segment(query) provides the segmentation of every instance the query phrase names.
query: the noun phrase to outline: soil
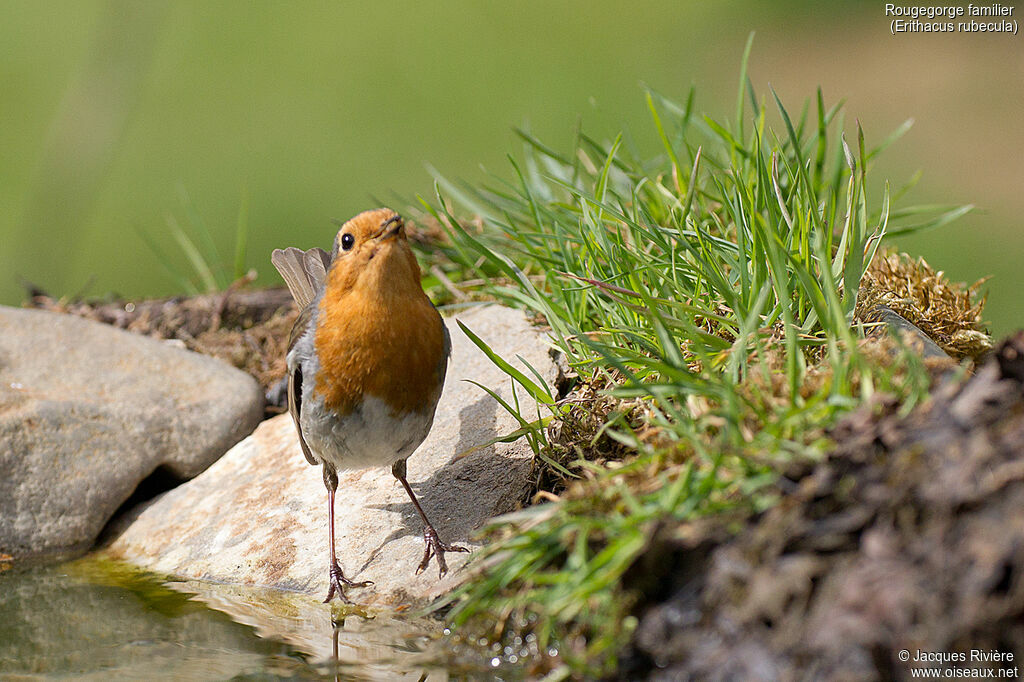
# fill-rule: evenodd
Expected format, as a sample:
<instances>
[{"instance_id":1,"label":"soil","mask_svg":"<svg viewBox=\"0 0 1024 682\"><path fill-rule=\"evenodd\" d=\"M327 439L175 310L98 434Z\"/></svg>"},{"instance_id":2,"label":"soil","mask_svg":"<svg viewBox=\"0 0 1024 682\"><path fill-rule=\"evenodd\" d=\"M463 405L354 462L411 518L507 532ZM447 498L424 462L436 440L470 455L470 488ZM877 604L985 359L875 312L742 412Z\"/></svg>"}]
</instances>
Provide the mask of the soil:
<instances>
[{"instance_id":1,"label":"soil","mask_svg":"<svg viewBox=\"0 0 1024 682\"><path fill-rule=\"evenodd\" d=\"M1006 341L969 380L949 380L935 391L931 402L903 416L894 402L880 398L841 421L831 434L838 446L825 461L786 482L792 490L778 505L741 525L735 536L722 523L662 527L630 575L643 598L635 612L640 622L619 671L622 679L845 679L911 679L913 667L958 667L963 676L980 676L998 668L1024 668L1024 395L1024 331ZM967 661L942 664L903 662L901 651L916 657L918 651L965 655ZM971 649L1012 658L1011 662L971 661Z\"/></svg>"}]
</instances>

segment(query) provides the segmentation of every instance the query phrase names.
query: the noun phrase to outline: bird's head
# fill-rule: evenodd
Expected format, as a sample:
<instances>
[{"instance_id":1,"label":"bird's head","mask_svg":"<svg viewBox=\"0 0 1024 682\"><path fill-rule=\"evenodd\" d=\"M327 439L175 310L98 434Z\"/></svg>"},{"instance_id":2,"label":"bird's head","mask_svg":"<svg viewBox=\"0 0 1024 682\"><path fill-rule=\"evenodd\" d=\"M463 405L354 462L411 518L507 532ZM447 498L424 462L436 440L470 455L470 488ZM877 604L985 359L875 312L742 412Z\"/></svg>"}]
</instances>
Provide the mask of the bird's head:
<instances>
[{"instance_id":1,"label":"bird's head","mask_svg":"<svg viewBox=\"0 0 1024 682\"><path fill-rule=\"evenodd\" d=\"M413 289L422 294L419 266L409 245L402 217L390 209L382 208L363 212L343 224L337 234L334 242L332 262L328 278L328 286L340 291L359 291L366 294L391 295L407 293Z\"/></svg>"}]
</instances>

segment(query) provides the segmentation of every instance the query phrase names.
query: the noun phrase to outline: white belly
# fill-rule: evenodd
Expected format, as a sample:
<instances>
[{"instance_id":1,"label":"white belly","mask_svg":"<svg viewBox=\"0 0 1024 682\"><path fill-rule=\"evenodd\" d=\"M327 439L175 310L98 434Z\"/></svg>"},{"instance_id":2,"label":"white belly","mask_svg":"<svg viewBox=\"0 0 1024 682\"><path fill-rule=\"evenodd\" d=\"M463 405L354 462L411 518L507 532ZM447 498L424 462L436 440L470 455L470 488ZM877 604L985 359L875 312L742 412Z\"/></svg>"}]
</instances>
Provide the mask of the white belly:
<instances>
[{"instance_id":1,"label":"white belly","mask_svg":"<svg viewBox=\"0 0 1024 682\"><path fill-rule=\"evenodd\" d=\"M434 410L424 413L409 413L399 418L392 416L389 406L376 397L366 397L360 405L345 417L329 419L325 417L322 399L310 395L310 400L302 405L301 421L302 433L312 453L318 458L331 464L338 470L388 466L411 455L426 437L432 425Z\"/></svg>"}]
</instances>

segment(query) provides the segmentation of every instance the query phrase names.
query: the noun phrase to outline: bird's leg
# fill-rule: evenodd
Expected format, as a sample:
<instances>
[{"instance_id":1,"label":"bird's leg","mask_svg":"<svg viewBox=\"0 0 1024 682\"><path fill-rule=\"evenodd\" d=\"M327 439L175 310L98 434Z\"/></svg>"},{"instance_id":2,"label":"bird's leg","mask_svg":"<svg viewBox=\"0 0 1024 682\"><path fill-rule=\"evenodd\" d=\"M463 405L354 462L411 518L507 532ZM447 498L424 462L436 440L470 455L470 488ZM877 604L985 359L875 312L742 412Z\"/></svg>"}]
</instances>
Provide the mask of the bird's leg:
<instances>
[{"instance_id":1,"label":"bird's leg","mask_svg":"<svg viewBox=\"0 0 1024 682\"><path fill-rule=\"evenodd\" d=\"M428 566L432 556L436 556L439 567L439 578L444 576L448 569L444 556L444 552L470 552L467 548L456 545L447 545L441 541L435 529L424 512L406 478L407 471L406 460L402 459L395 463L392 468L392 473L401 483L408 494L414 506L422 519L424 526L424 532L425 550L423 558L417 569L416 574L423 572Z\"/></svg>"},{"instance_id":2,"label":"bird's leg","mask_svg":"<svg viewBox=\"0 0 1024 682\"><path fill-rule=\"evenodd\" d=\"M359 582L351 581L345 577L336 557L334 513L334 498L338 483L337 473L333 466L323 463L323 476L328 495L329 519L329 545L330 553L329 576L329 591L324 603L329 603L336 594L346 603L351 603L344 592L343 586L356 587L363 587L373 584L369 581Z\"/></svg>"}]
</instances>

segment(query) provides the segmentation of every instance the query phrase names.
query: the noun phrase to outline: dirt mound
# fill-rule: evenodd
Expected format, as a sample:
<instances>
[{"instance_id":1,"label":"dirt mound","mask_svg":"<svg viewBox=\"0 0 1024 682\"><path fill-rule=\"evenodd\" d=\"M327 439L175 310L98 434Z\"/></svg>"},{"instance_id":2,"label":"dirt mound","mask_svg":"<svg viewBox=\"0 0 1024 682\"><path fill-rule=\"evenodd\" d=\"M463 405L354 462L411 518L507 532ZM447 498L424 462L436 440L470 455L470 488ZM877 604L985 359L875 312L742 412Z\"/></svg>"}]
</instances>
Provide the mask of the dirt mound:
<instances>
[{"instance_id":1,"label":"dirt mound","mask_svg":"<svg viewBox=\"0 0 1024 682\"><path fill-rule=\"evenodd\" d=\"M973 378L941 386L928 404L904 416L893 403L879 400L843 420L831 434L839 445L827 459L793 484L790 494L730 540L723 528L662 528L635 574L644 576L638 626L621 668L623 678L689 679L910 679L912 668L960 668L958 676L983 676L991 669L1019 667L1024 655L1024 336L1023 332L1003 343ZM953 662L914 662L920 651L955 657ZM972 649L1004 657L1002 661L972 660Z\"/></svg>"}]
</instances>

